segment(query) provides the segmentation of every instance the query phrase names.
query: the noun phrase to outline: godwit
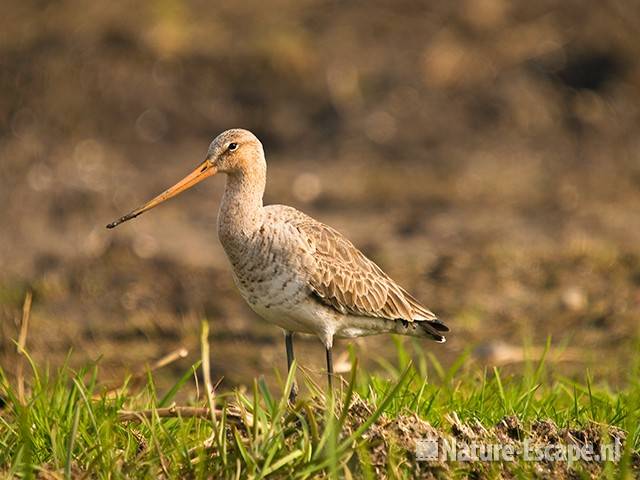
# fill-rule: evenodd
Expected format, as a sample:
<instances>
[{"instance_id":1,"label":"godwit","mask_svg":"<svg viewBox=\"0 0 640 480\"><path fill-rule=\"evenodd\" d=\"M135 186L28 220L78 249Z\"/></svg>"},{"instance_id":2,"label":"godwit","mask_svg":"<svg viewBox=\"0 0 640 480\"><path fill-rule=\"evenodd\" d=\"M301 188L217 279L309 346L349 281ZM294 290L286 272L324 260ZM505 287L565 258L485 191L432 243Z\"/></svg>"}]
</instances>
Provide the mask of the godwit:
<instances>
[{"instance_id":1,"label":"godwit","mask_svg":"<svg viewBox=\"0 0 640 480\"><path fill-rule=\"evenodd\" d=\"M227 174L226 186L218 216L218 236L231 263L234 280L242 296L253 310L264 319L284 329L287 360L289 370L293 360L293 333L298 332L316 335L325 346L329 387L331 391L333 374L332 347L334 338L351 338L382 333L392 333L430 338L440 343L445 342L444 332L450 331L447 326L371 261L346 238L334 229L289 206L279 205L262 206L266 180L266 162L262 144L250 131L232 128L222 133L211 143L204 161L189 175L147 203L106 226L112 228L135 217L184 191L208 177L221 173Z\"/></svg>"}]
</instances>

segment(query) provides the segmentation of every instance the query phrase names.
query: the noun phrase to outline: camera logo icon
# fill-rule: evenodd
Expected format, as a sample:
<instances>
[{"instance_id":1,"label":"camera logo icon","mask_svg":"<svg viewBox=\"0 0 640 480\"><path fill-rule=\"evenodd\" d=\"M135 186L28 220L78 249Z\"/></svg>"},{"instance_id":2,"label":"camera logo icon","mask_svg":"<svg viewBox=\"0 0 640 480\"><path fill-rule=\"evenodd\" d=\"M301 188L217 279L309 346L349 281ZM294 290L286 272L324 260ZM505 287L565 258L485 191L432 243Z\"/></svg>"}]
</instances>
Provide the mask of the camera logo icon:
<instances>
[{"instance_id":1,"label":"camera logo icon","mask_svg":"<svg viewBox=\"0 0 640 480\"><path fill-rule=\"evenodd\" d=\"M438 443L437 439L422 439L416 440L416 461L434 461L438 460L438 451L439 453Z\"/></svg>"}]
</instances>

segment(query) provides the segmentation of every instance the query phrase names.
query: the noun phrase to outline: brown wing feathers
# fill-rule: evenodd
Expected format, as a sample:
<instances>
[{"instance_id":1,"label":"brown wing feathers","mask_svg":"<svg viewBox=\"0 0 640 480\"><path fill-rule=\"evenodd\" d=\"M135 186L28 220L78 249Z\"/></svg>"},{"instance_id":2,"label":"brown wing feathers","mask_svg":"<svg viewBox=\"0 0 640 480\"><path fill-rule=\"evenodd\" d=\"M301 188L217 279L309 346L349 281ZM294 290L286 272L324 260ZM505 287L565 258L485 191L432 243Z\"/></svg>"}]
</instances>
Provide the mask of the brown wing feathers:
<instances>
[{"instance_id":1,"label":"brown wing feathers","mask_svg":"<svg viewBox=\"0 0 640 480\"><path fill-rule=\"evenodd\" d=\"M428 333L441 338L440 332L445 332L449 329L438 320L434 314L423 306L413 297L389 277L373 262L367 258L348 240L335 230L308 217L302 216L297 219L296 226L300 232L306 236L309 244L314 250L315 267L311 273L310 283L315 294L324 302L342 313L382 318L393 320L419 321Z\"/></svg>"}]
</instances>

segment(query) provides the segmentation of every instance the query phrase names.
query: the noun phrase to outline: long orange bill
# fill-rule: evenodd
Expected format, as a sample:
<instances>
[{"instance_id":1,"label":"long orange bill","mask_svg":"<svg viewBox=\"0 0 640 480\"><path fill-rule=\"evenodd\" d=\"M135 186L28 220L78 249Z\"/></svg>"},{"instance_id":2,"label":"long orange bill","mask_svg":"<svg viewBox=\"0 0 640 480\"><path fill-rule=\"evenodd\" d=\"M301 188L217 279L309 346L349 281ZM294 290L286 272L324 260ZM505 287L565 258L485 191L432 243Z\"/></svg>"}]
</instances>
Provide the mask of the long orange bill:
<instances>
[{"instance_id":1,"label":"long orange bill","mask_svg":"<svg viewBox=\"0 0 640 480\"><path fill-rule=\"evenodd\" d=\"M168 189L145 204L106 226L109 229L113 228L124 222L134 218L158 205L163 202L173 197L190 188L205 179L216 174L218 170L208 161L206 160L195 169L195 170L180 181Z\"/></svg>"}]
</instances>

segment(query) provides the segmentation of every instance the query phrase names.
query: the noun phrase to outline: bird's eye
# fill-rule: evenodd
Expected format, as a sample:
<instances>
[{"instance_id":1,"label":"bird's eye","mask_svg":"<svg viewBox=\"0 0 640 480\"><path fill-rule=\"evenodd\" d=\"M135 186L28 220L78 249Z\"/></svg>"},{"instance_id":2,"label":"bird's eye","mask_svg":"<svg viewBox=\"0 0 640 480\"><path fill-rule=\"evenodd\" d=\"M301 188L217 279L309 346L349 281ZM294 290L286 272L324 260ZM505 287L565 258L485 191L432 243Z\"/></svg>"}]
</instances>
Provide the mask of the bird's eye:
<instances>
[{"instance_id":1,"label":"bird's eye","mask_svg":"<svg viewBox=\"0 0 640 480\"><path fill-rule=\"evenodd\" d=\"M228 145L228 149L229 151L233 151L237 149L238 145L238 144L234 142L235 143L231 143Z\"/></svg>"}]
</instances>

